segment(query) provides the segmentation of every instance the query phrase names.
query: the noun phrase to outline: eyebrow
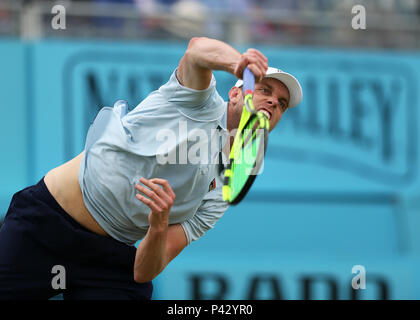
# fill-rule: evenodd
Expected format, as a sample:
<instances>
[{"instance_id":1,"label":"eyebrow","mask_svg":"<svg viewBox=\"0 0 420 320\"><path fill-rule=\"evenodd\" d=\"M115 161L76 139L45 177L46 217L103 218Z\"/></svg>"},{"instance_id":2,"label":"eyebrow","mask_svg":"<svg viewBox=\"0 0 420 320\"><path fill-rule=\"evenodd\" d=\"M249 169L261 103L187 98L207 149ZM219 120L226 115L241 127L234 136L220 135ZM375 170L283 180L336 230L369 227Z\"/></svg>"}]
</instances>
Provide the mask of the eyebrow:
<instances>
[{"instance_id":1,"label":"eyebrow","mask_svg":"<svg viewBox=\"0 0 420 320\"><path fill-rule=\"evenodd\" d=\"M286 98L282 97L281 96L278 100L279 102L282 101L287 105L288 108L289 106L289 102ZM273 87L270 85L266 83L260 82L260 84L266 86L271 90L273 91Z\"/></svg>"}]
</instances>

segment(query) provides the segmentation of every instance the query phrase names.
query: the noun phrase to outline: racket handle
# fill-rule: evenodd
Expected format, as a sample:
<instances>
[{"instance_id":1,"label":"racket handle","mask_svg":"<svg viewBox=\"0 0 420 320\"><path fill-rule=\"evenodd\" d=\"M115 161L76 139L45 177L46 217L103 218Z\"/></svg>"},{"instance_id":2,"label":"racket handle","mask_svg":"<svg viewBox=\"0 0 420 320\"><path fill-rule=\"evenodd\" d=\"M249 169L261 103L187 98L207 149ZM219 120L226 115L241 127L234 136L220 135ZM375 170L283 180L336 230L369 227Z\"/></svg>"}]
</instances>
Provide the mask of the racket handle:
<instances>
[{"instance_id":1,"label":"racket handle","mask_svg":"<svg viewBox=\"0 0 420 320\"><path fill-rule=\"evenodd\" d=\"M249 92L249 89L252 93L254 92L255 82L255 78L252 72L251 71L247 66L244 70L243 75L243 92L245 96L248 90Z\"/></svg>"}]
</instances>

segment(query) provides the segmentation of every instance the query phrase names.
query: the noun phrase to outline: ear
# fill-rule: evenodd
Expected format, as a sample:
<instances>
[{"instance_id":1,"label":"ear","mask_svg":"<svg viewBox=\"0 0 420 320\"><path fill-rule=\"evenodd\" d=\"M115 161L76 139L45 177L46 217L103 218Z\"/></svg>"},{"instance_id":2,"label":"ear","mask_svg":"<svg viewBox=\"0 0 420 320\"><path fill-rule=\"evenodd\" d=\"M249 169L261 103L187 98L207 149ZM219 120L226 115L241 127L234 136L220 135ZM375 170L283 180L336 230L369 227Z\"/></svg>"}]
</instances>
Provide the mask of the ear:
<instances>
[{"instance_id":1,"label":"ear","mask_svg":"<svg viewBox=\"0 0 420 320\"><path fill-rule=\"evenodd\" d=\"M229 92L229 99L232 103L236 105L239 101L240 103L240 99L242 99L242 88L239 88L234 86L234 87L231 88Z\"/></svg>"}]
</instances>

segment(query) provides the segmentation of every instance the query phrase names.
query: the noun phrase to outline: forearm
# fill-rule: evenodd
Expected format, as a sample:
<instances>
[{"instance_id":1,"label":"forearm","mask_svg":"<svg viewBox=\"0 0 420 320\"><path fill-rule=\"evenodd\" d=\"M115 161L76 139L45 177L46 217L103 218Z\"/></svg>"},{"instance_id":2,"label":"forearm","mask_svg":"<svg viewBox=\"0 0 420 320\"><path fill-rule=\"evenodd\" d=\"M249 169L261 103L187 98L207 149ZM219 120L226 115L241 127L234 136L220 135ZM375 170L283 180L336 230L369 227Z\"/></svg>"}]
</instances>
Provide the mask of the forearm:
<instances>
[{"instance_id":1,"label":"forearm","mask_svg":"<svg viewBox=\"0 0 420 320\"><path fill-rule=\"evenodd\" d=\"M136 282L145 282L153 280L158 275L161 273L168 263L166 251L166 244L168 229L158 230L154 228L150 227L144 239L139 245L137 249L134 267L134 278Z\"/></svg>"},{"instance_id":2,"label":"forearm","mask_svg":"<svg viewBox=\"0 0 420 320\"><path fill-rule=\"evenodd\" d=\"M177 76L181 84L191 89L202 90L208 88L212 78L212 70L222 70L234 74L237 65L241 58L241 54L236 50L227 44L218 40L206 38L192 38L189 43L188 48L180 62L178 69Z\"/></svg>"},{"instance_id":3,"label":"forearm","mask_svg":"<svg viewBox=\"0 0 420 320\"><path fill-rule=\"evenodd\" d=\"M139 181L145 185L143 186L136 183L135 187L140 193L136 193L136 197L150 208L151 212L148 217L149 223L149 229L144 239L139 245L137 249L134 266L134 280L137 282L145 282L153 280L157 275L161 273L173 257L171 245L168 245L168 237L171 241L174 226L169 226L169 213L175 199L175 195L167 180L158 178L148 179L142 177Z\"/></svg>"},{"instance_id":4,"label":"forearm","mask_svg":"<svg viewBox=\"0 0 420 320\"><path fill-rule=\"evenodd\" d=\"M187 52L187 55L191 58L192 63L204 69L213 70L222 70L233 74L236 66L241 57L241 53L229 45L221 41L208 38L193 38L190 42Z\"/></svg>"}]
</instances>

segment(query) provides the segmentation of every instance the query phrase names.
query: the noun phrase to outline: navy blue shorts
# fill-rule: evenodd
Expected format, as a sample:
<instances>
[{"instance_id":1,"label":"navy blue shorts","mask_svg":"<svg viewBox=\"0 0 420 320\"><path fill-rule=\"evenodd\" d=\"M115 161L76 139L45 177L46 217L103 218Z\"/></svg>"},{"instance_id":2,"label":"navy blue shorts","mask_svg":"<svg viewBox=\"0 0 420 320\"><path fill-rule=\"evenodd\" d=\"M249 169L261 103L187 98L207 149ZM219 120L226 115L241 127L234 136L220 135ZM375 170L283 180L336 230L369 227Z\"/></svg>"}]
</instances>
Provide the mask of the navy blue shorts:
<instances>
[{"instance_id":1,"label":"navy blue shorts","mask_svg":"<svg viewBox=\"0 0 420 320\"><path fill-rule=\"evenodd\" d=\"M138 284L134 280L133 269L136 251L135 246L130 246L111 238L95 234L82 226L64 211L49 192L42 178L37 184L26 188L14 194L3 224L0 229L0 299L48 299L62 292L64 299L151 299L153 288L152 282Z\"/></svg>"}]
</instances>

